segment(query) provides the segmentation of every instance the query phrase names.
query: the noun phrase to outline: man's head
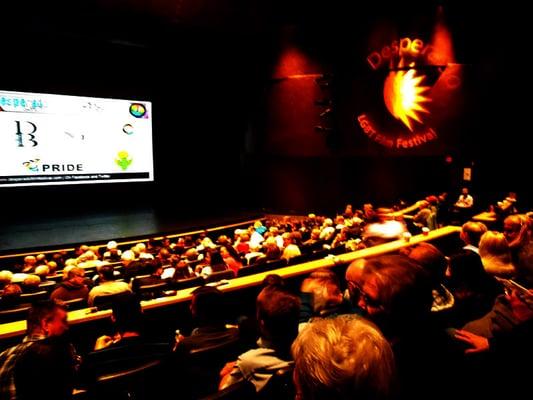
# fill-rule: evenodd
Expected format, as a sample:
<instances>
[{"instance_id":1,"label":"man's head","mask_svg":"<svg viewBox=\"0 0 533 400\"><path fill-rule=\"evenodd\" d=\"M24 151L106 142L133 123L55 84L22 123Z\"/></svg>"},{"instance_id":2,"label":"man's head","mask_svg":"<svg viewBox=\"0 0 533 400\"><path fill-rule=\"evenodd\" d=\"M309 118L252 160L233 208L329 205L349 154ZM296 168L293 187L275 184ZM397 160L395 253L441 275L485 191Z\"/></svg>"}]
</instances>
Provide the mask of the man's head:
<instances>
[{"instance_id":1,"label":"man's head","mask_svg":"<svg viewBox=\"0 0 533 400\"><path fill-rule=\"evenodd\" d=\"M297 398L304 400L353 399L384 399L389 397L393 385L394 367L394 360L392 351L389 344L377 328L364 319L351 316L341 316L336 318L326 319L319 319L312 322L302 331L292 346L292 352L295 362L294 379L297 392Z\"/></svg>"},{"instance_id":2,"label":"man's head","mask_svg":"<svg viewBox=\"0 0 533 400\"><path fill-rule=\"evenodd\" d=\"M338 280L335 274L329 269L316 270L307 278L302 282L301 291L312 295L313 312L317 315L321 315L338 306L342 303L343 299Z\"/></svg>"},{"instance_id":3,"label":"man's head","mask_svg":"<svg viewBox=\"0 0 533 400\"><path fill-rule=\"evenodd\" d=\"M269 342L271 347L283 353L288 353L291 345L298 333L298 327L300 307L300 300L296 296L274 286L266 286L260 293L257 298L256 306L257 318L262 338Z\"/></svg>"},{"instance_id":4,"label":"man's head","mask_svg":"<svg viewBox=\"0 0 533 400\"><path fill-rule=\"evenodd\" d=\"M217 325L224 322L225 309L224 304L224 297L221 291L214 287L206 286L202 286L193 291L193 296L191 301L190 308L193 317L200 326L211 325Z\"/></svg>"},{"instance_id":5,"label":"man's head","mask_svg":"<svg viewBox=\"0 0 533 400\"><path fill-rule=\"evenodd\" d=\"M515 214L505 218L504 223L503 232L508 242L510 243L514 241L518 238L523 227L525 225L529 222L527 216L519 214Z\"/></svg>"},{"instance_id":6,"label":"man's head","mask_svg":"<svg viewBox=\"0 0 533 400\"><path fill-rule=\"evenodd\" d=\"M4 288L1 299L2 301L3 306L5 306L19 303L20 295L22 294L22 290L20 286L17 284L7 284Z\"/></svg>"},{"instance_id":7,"label":"man's head","mask_svg":"<svg viewBox=\"0 0 533 400\"><path fill-rule=\"evenodd\" d=\"M121 261L124 266L128 266L129 264L135 260L135 253L132 251L130 250L126 250L128 251L124 251L121 256Z\"/></svg>"},{"instance_id":8,"label":"man's head","mask_svg":"<svg viewBox=\"0 0 533 400\"><path fill-rule=\"evenodd\" d=\"M160 260L155 259L153 260L149 260L145 265L144 270L148 273L155 276L159 276L162 274L163 270L162 263Z\"/></svg>"},{"instance_id":9,"label":"man's head","mask_svg":"<svg viewBox=\"0 0 533 400\"><path fill-rule=\"evenodd\" d=\"M24 264L27 266L35 266L37 262L37 260L35 256L26 256L24 259Z\"/></svg>"},{"instance_id":10,"label":"man's head","mask_svg":"<svg viewBox=\"0 0 533 400\"><path fill-rule=\"evenodd\" d=\"M33 272L43 280L49 275L50 270L48 266L46 265L39 265L39 266L35 268L35 272Z\"/></svg>"},{"instance_id":11,"label":"man's head","mask_svg":"<svg viewBox=\"0 0 533 400\"><path fill-rule=\"evenodd\" d=\"M33 304L29 311L27 322L27 335L43 334L47 337L54 337L62 335L68 330L67 315L65 307L51 300L47 300Z\"/></svg>"},{"instance_id":12,"label":"man's head","mask_svg":"<svg viewBox=\"0 0 533 400\"><path fill-rule=\"evenodd\" d=\"M57 262L55 261L50 261L47 263L48 269L49 267L50 274L52 274L57 270L58 266Z\"/></svg>"},{"instance_id":13,"label":"man's head","mask_svg":"<svg viewBox=\"0 0 533 400\"><path fill-rule=\"evenodd\" d=\"M41 282L41 281L40 277L36 275L30 274L25 278L23 282L23 286L26 288L33 289L37 289Z\"/></svg>"},{"instance_id":14,"label":"man's head","mask_svg":"<svg viewBox=\"0 0 533 400\"><path fill-rule=\"evenodd\" d=\"M347 269L345 273L345 277L348 288L350 295L350 299L354 304L358 303L360 293L363 283L363 274L366 263L366 259L357 259L350 264Z\"/></svg>"},{"instance_id":15,"label":"man's head","mask_svg":"<svg viewBox=\"0 0 533 400\"><path fill-rule=\"evenodd\" d=\"M111 265L101 265L97 270L101 280L104 281L113 281L114 279L114 267Z\"/></svg>"},{"instance_id":16,"label":"man's head","mask_svg":"<svg viewBox=\"0 0 533 400\"><path fill-rule=\"evenodd\" d=\"M432 244L425 242L416 244L402 250L401 253L419 264L428 272L435 283L444 279L448 263L446 258L443 253Z\"/></svg>"},{"instance_id":17,"label":"man's head","mask_svg":"<svg viewBox=\"0 0 533 400\"><path fill-rule=\"evenodd\" d=\"M140 334L142 327L142 308L140 302L136 296L130 294L126 294L112 304L112 309L113 313L112 316L112 320L118 332L122 334L127 332Z\"/></svg>"},{"instance_id":18,"label":"man's head","mask_svg":"<svg viewBox=\"0 0 533 400\"><path fill-rule=\"evenodd\" d=\"M473 247L478 247L481 236L487 231L486 225L480 222L469 221L462 226L460 236L461 239L465 244L475 246Z\"/></svg>"},{"instance_id":19,"label":"man's head","mask_svg":"<svg viewBox=\"0 0 533 400\"><path fill-rule=\"evenodd\" d=\"M358 306L364 310L370 319L374 322L387 334L397 334L399 329L414 327L429 315L433 301L432 294L432 287L429 275L414 261L404 256L398 255L389 255L368 259L364 272L364 282Z\"/></svg>"},{"instance_id":20,"label":"man's head","mask_svg":"<svg viewBox=\"0 0 533 400\"><path fill-rule=\"evenodd\" d=\"M138 243L137 243L136 247L140 254L141 253L142 253L146 251L146 244L144 242L140 242Z\"/></svg>"},{"instance_id":21,"label":"man's head","mask_svg":"<svg viewBox=\"0 0 533 400\"><path fill-rule=\"evenodd\" d=\"M85 271L83 268L77 267L71 267L67 273L67 279L71 282L77 285L82 285L84 282Z\"/></svg>"},{"instance_id":22,"label":"man's head","mask_svg":"<svg viewBox=\"0 0 533 400\"><path fill-rule=\"evenodd\" d=\"M468 188L464 187L463 186L461 193L463 193L461 194L465 196L469 194L469 192Z\"/></svg>"}]
</instances>

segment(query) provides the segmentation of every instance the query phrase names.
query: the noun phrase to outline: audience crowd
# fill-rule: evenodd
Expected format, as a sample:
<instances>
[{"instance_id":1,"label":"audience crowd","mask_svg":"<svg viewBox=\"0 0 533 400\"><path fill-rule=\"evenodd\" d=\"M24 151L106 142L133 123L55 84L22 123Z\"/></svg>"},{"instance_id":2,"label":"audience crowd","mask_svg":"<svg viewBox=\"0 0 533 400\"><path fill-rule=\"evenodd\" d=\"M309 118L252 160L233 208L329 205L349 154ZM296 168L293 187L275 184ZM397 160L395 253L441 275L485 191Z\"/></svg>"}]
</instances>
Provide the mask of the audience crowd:
<instances>
[{"instance_id":1,"label":"audience crowd","mask_svg":"<svg viewBox=\"0 0 533 400\"><path fill-rule=\"evenodd\" d=\"M255 303L255 314L229 321L226 294L212 285L195 288L189 309L195 327L187 337L178 330L173 342L153 342L143 335L144 317L140 303L148 288L156 289L154 296L164 295L174 283L189 279L238 276L241 271L281 260L303 260L306 255L322 256L337 249L347 252L403 237L408 230L437 227L438 196L432 196L419 204L422 215L408 224L389 209L375 209L367 204L361 212L350 207L333 219L315 216L258 221L251 227L236 230L233 236L210 237L208 233L172 240L141 242L128 249L110 241L103 252L97 247L79 246L74 257L64 254L27 256L22 264L0 272L1 309L28 302L27 335L21 343L0 353L0 399L29 399L43 396L58 399L72 398L72 388L85 389L99 399L98 388L103 376L133 368L148 370L155 368L159 390L166 384L181 398L200 398L218 390L222 393L245 389L268 398L327 399L388 399L421 397L442 398L478 396L490 398L529 392L527 364L532 354L533 293L533 220L526 214L511 214L504 219L502 232L490 230L482 223L468 221L461 226L461 245L454 249L441 249L427 242L414 244L394 253L354 261L349 266L315 270L295 286L276 275L266 276ZM100 298L113 295L113 332L102 332L90 353L78 355L69 340L66 306L80 299L97 306ZM62 271L62 282L49 284L58 271ZM459 199L470 204L468 192Z\"/></svg>"}]
</instances>

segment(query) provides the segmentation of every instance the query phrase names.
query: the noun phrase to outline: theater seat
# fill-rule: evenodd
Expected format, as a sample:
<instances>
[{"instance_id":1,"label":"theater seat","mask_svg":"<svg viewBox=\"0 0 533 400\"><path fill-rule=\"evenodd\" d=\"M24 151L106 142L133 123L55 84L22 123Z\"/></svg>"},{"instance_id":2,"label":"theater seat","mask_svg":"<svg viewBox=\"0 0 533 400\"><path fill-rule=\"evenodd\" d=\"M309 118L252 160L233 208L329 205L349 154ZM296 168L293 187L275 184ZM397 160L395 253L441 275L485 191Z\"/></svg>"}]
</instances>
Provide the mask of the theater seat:
<instances>
[{"instance_id":1,"label":"theater seat","mask_svg":"<svg viewBox=\"0 0 533 400\"><path fill-rule=\"evenodd\" d=\"M211 395L202 398L201 400L252 400L257 398L255 387L251 382L244 380L232 385L221 391L218 391Z\"/></svg>"},{"instance_id":2,"label":"theater seat","mask_svg":"<svg viewBox=\"0 0 533 400\"><path fill-rule=\"evenodd\" d=\"M39 291L31 293L24 293L20 295L20 301L23 303L31 303L47 299L49 295L48 291L44 290Z\"/></svg>"},{"instance_id":3,"label":"theater seat","mask_svg":"<svg viewBox=\"0 0 533 400\"><path fill-rule=\"evenodd\" d=\"M28 312L32 304L22 304L17 306L6 309L0 309L0 324L12 322L22 320L26 320Z\"/></svg>"},{"instance_id":4,"label":"theater seat","mask_svg":"<svg viewBox=\"0 0 533 400\"><path fill-rule=\"evenodd\" d=\"M199 276L200 277L194 277L175 281L171 284L172 288L176 290L180 290L198 286L202 286L206 283L203 277Z\"/></svg>"},{"instance_id":5,"label":"theater seat","mask_svg":"<svg viewBox=\"0 0 533 400\"><path fill-rule=\"evenodd\" d=\"M89 390L90 398L102 400L149 399L153 398L154 393L152 391L157 384L157 378L160 371L161 361L157 360L151 360L142 364L111 373L96 377L96 382Z\"/></svg>"},{"instance_id":6,"label":"theater seat","mask_svg":"<svg viewBox=\"0 0 533 400\"><path fill-rule=\"evenodd\" d=\"M262 390L257 395L257 399L262 399L291 400L295 399L296 392L293 381L293 367L287 367L289 368L280 369L273 375Z\"/></svg>"},{"instance_id":7,"label":"theater seat","mask_svg":"<svg viewBox=\"0 0 533 400\"><path fill-rule=\"evenodd\" d=\"M231 340L220 344L195 348L191 350L182 349L176 352L174 360L170 370L174 371L173 375L174 379L174 385L181 388L180 393L180 399L198 399L216 393L220 380L220 372L226 363L237 359L238 355L243 352L243 346L241 342L237 337Z\"/></svg>"},{"instance_id":8,"label":"theater seat","mask_svg":"<svg viewBox=\"0 0 533 400\"><path fill-rule=\"evenodd\" d=\"M280 260L272 260L267 262L266 264L269 270L280 268L287 266L287 260L283 259L278 259Z\"/></svg>"},{"instance_id":9,"label":"theater seat","mask_svg":"<svg viewBox=\"0 0 533 400\"><path fill-rule=\"evenodd\" d=\"M76 310L84 308L86 308L88 304L87 305L87 300L84 298L79 298L70 300L64 301L61 302L66 306L68 311Z\"/></svg>"},{"instance_id":10,"label":"theater seat","mask_svg":"<svg viewBox=\"0 0 533 400\"><path fill-rule=\"evenodd\" d=\"M224 271L214 272L205 278L206 282L206 283L215 282L225 279L233 279L235 276L233 271L231 270L226 270Z\"/></svg>"},{"instance_id":11,"label":"theater seat","mask_svg":"<svg viewBox=\"0 0 533 400\"><path fill-rule=\"evenodd\" d=\"M145 300L157 298L162 296L162 292L168 288L168 286L166 282L160 282L162 283L158 283L149 285L140 286L138 289L138 293L141 297L141 299Z\"/></svg>"},{"instance_id":12,"label":"theater seat","mask_svg":"<svg viewBox=\"0 0 533 400\"><path fill-rule=\"evenodd\" d=\"M113 303L129 298L133 294L130 292L124 292L110 295L104 295L96 296L93 303L99 310L108 309L112 308Z\"/></svg>"},{"instance_id":13,"label":"theater seat","mask_svg":"<svg viewBox=\"0 0 533 400\"><path fill-rule=\"evenodd\" d=\"M256 265L252 265L247 267L244 267L238 270L238 275L239 277L252 275L255 274L267 271L271 269L269 265L267 263L263 263L263 264Z\"/></svg>"},{"instance_id":14,"label":"theater seat","mask_svg":"<svg viewBox=\"0 0 533 400\"><path fill-rule=\"evenodd\" d=\"M56 287L57 283L58 282L52 281L44 281L46 282L42 282L39 286L40 291L44 290L50 292Z\"/></svg>"}]
</instances>

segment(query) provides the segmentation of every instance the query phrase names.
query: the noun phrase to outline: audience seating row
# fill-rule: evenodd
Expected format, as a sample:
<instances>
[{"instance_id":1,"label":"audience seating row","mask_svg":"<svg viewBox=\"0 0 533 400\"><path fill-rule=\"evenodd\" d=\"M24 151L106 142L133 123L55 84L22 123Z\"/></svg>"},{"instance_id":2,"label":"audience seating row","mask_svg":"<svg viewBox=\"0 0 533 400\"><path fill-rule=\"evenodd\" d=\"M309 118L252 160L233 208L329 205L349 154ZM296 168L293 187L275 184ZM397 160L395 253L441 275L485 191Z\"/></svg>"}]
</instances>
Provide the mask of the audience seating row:
<instances>
[{"instance_id":1,"label":"audience seating row","mask_svg":"<svg viewBox=\"0 0 533 400\"><path fill-rule=\"evenodd\" d=\"M247 276L249 267L243 269L243 275L218 285L221 291L233 291L259 285L269 273L275 273L285 278L308 274L317 268L328 268L341 264L346 264L358 259L393 252L415 243L432 240L460 233L460 227L448 226L430 232L425 235L414 235L410 241L398 240L357 251L324 258L299 264L280 267L280 264L269 264L273 268L278 268L271 270L261 266L254 267L254 272ZM178 282L174 288L177 292L174 296L161 297L141 302L144 310L155 309L191 300L193 290L204 282L203 278L192 278ZM69 324L79 324L107 318L111 315L110 310L100 310L94 308L69 311ZM11 338L23 335L26 329L26 321L21 320L0 325L0 340ZM209 281L216 284L215 280L228 278L224 276L214 275ZM265 268L265 270L259 270L255 268Z\"/></svg>"}]
</instances>

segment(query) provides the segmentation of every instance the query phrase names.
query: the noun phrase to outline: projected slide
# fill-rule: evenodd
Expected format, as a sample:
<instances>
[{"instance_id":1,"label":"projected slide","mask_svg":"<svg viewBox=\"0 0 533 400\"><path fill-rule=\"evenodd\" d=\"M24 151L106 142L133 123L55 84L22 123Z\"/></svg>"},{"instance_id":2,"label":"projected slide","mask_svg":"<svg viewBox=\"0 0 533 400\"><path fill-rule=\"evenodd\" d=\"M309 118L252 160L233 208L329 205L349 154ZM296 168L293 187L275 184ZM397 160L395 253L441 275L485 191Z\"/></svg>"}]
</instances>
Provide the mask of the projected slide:
<instances>
[{"instance_id":1,"label":"projected slide","mask_svg":"<svg viewBox=\"0 0 533 400\"><path fill-rule=\"evenodd\" d=\"M135 181L153 181L152 120L152 111L151 102L141 101L18 92L0 91L0 187L120 182Z\"/></svg>"}]
</instances>

